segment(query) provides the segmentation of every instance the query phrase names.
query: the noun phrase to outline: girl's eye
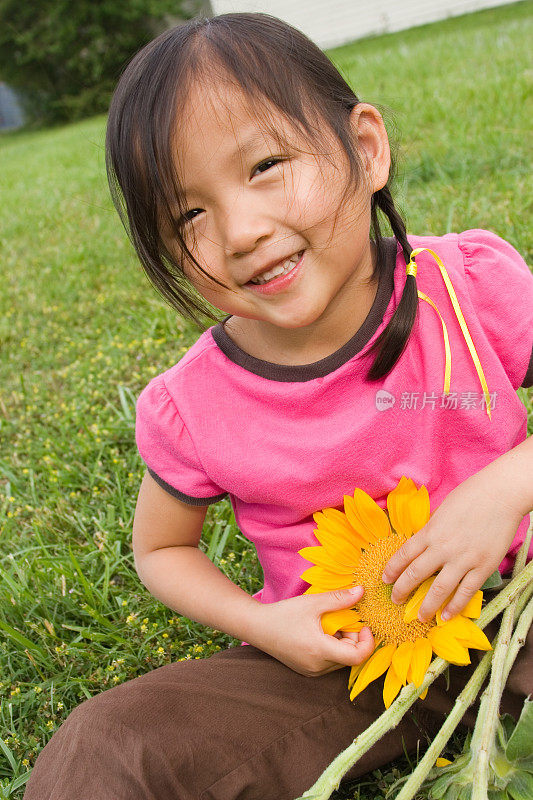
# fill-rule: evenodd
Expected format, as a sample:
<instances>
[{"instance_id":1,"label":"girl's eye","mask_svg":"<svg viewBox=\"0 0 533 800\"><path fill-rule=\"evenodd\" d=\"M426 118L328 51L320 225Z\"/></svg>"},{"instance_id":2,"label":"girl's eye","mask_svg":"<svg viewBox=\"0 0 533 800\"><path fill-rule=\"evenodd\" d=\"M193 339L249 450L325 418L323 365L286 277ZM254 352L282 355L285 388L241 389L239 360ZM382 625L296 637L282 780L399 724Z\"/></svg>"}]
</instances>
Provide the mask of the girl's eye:
<instances>
[{"instance_id":1,"label":"girl's eye","mask_svg":"<svg viewBox=\"0 0 533 800\"><path fill-rule=\"evenodd\" d=\"M196 216L198 214L202 212L202 209L197 208L186 212L181 216L180 221L181 224L184 224L193 220Z\"/></svg>"},{"instance_id":2,"label":"girl's eye","mask_svg":"<svg viewBox=\"0 0 533 800\"><path fill-rule=\"evenodd\" d=\"M260 164L255 168L254 172L258 172L262 173L266 171L276 164L280 163L284 160L276 156L266 160Z\"/></svg>"},{"instance_id":3,"label":"girl's eye","mask_svg":"<svg viewBox=\"0 0 533 800\"><path fill-rule=\"evenodd\" d=\"M272 157L259 164L254 170L254 174L257 172L261 173L265 172L277 164L282 162L284 159L277 157ZM183 214L180 219L180 224L184 225L189 222L195 219L198 214L202 213L203 209L195 208Z\"/></svg>"}]
</instances>

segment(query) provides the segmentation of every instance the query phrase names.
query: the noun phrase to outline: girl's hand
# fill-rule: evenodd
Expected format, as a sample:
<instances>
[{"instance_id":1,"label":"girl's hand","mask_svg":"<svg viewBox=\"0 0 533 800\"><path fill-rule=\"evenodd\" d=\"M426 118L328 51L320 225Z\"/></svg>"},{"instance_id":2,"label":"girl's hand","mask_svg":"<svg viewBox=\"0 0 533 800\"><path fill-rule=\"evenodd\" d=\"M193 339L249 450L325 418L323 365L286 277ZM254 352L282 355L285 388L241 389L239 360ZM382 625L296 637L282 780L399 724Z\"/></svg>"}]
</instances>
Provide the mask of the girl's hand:
<instances>
[{"instance_id":1,"label":"girl's hand","mask_svg":"<svg viewBox=\"0 0 533 800\"><path fill-rule=\"evenodd\" d=\"M513 493L513 488L497 480L494 470L482 470L459 485L448 495L423 528L412 536L392 557L386 565L382 578L385 583L394 583L391 600L401 604L416 587L440 570L425 598L418 615L420 621L428 621L447 600L442 619L450 618L458 614L491 574L496 570L506 554L524 515Z\"/></svg>"},{"instance_id":2,"label":"girl's hand","mask_svg":"<svg viewBox=\"0 0 533 800\"><path fill-rule=\"evenodd\" d=\"M253 628L253 634L247 638L250 643L268 653L298 673L308 677L317 677L346 666L358 665L371 655L375 646L374 638L369 628L364 628L358 633L338 633L334 636L324 633L321 624L321 615L327 611L339 610L352 607L363 595L364 587L355 587L351 590L341 590L316 594L307 594L264 605L258 604L258 615Z\"/></svg>"}]
</instances>

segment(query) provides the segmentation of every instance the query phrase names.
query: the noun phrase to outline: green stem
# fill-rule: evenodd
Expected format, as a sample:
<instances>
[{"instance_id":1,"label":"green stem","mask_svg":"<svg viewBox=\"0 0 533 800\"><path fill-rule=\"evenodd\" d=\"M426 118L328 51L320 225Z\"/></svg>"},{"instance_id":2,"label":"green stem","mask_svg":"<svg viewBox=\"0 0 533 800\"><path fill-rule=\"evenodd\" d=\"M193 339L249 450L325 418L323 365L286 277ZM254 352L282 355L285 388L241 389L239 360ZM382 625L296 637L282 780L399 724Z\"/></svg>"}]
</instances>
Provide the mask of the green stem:
<instances>
[{"instance_id":1,"label":"green stem","mask_svg":"<svg viewBox=\"0 0 533 800\"><path fill-rule=\"evenodd\" d=\"M528 603L533 594L533 583L529 584L517 599L516 603L515 620L520 616L525 607Z\"/></svg>"},{"instance_id":2,"label":"green stem","mask_svg":"<svg viewBox=\"0 0 533 800\"><path fill-rule=\"evenodd\" d=\"M493 655L490 682L481 696L480 706L470 746L470 750L472 754L472 773L474 777L472 791L471 800L488 800L489 762L495 739L501 698L505 685L505 676L504 671L508 650L513 628L517 599L513 599L504 611L497 641ZM533 532L531 524L524 541L516 558L513 573L513 578L517 577L525 565L530 542Z\"/></svg>"},{"instance_id":3,"label":"green stem","mask_svg":"<svg viewBox=\"0 0 533 800\"><path fill-rule=\"evenodd\" d=\"M398 795L394 800L411 800L422 784L430 771L433 767L437 758L444 748L452 734L461 720L466 710L474 701L489 671L493 653L489 650L484 656L462 691L458 696L455 705L424 755Z\"/></svg>"},{"instance_id":4,"label":"green stem","mask_svg":"<svg viewBox=\"0 0 533 800\"><path fill-rule=\"evenodd\" d=\"M494 653L499 649L503 630L499 631L492 644L494 652L487 652L457 699L452 710L422 759L395 800L411 800L424 781L434 764L437 757L447 743L451 735L461 720L467 707L472 704L489 670ZM515 562L513 578L522 570L526 560L533 529L530 528ZM530 585L510 607L514 607L514 620L517 619L523 606L523 597L530 594L533 589ZM508 666L508 659L505 664L504 684L512 664ZM471 752L475 753L474 741L471 741ZM475 764L471 775L478 775ZM518 652L519 645L515 652L513 662ZM478 713L476 729L480 718ZM521 607L519 612L518 606L519 600ZM511 617L511 629L513 620Z\"/></svg>"},{"instance_id":5,"label":"green stem","mask_svg":"<svg viewBox=\"0 0 533 800\"><path fill-rule=\"evenodd\" d=\"M526 566L529 549L533 535L533 511L530 515L530 524L526 533L525 538L516 556L512 576L514 579L524 568Z\"/></svg>"},{"instance_id":6,"label":"green stem","mask_svg":"<svg viewBox=\"0 0 533 800\"><path fill-rule=\"evenodd\" d=\"M489 670L493 655L493 651L488 651L483 658L461 693L460 693L452 710L416 768L394 800L411 800L422 785L425 779L433 767L436 759L443 750L467 709L473 702ZM521 613L524 607L523 599L526 595L528 600L533 592L533 586L529 586L520 597L516 604L520 603L521 607L516 609L515 617L518 621L510 643L504 669L504 682L506 682L509 673L520 649L523 645L533 618L533 600L528 604L526 612ZM492 643L493 648L497 647L498 633Z\"/></svg>"},{"instance_id":7,"label":"green stem","mask_svg":"<svg viewBox=\"0 0 533 800\"><path fill-rule=\"evenodd\" d=\"M481 629L485 628L487 624L505 609L509 603L513 602L533 580L533 559L529 564L500 591L485 607L482 611L476 623Z\"/></svg>"},{"instance_id":8,"label":"green stem","mask_svg":"<svg viewBox=\"0 0 533 800\"><path fill-rule=\"evenodd\" d=\"M533 622L533 599L530 595L529 601L519 618L514 631L509 647L504 668L504 680L506 682L512 667L519 651L524 644L530 628Z\"/></svg>"},{"instance_id":9,"label":"green stem","mask_svg":"<svg viewBox=\"0 0 533 800\"><path fill-rule=\"evenodd\" d=\"M512 631L516 600L508 606L504 613L495 650L493 654L491 674L489 684L481 696L480 705L470 746L472 757L472 773L474 777L473 782L471 800L488 800L489 761L496 731L499 707L504 687L504 666Z\"/></svg>"},{"instance_id":10,"label":"green stem","mask_svg":"<svg viewBox=\"0 0 533 800\"><path fill-rule=\"evenodd\" d=\"M427 670L423 683L418 688L411 684L405 686L390 707L386 710L343 751L335 758L309 790L295 800L328 800L332 792L337 789L343 776L386 732L396 727L407 711L417 699L445 669L448 664L444 659L435 658ZM478 626L482 629L517 597L533 579L533 560L520 574L513 578L483 610L477 622Z\"/></svg>"},{"instance_id":11,"label":"green stem","mask_svg":"<svg viewBox=\"0 0 533 800\"><path fill-rule=\"evenodd\" d=\"M427 671L422 685L418 688L411 684L405 686L390 707L385 711L344 750L334 760L326 769L312 787L296 800L302 800L309 798L316 800L327 800L333 791L337 789L343 776L370 748L378 740L391 729L396 727L405 714L421 693L425 691L437 676L441 674L448 663L442 659L437 657L431 664Z\"/></svg>"}]
</instances>

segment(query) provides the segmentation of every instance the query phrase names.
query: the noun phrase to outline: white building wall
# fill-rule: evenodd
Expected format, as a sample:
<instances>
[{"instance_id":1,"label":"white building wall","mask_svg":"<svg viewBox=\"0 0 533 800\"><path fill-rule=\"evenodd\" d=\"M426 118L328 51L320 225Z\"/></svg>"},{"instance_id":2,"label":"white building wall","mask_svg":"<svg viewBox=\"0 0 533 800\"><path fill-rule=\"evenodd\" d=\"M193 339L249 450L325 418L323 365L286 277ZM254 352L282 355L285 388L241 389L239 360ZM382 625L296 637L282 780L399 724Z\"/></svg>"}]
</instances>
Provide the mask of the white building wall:
<instances>
[{"instance_id":1,"label":"white building wall","mask_svg":"<svg viewBox=\"0 0 533 800\"><path fill-rule=\"evenodd\" d=\"M515 2L515 0L374 0L370 2L366 0L210 0L214 14L248 11L264 12L280 18L300 29L323 49L337 46L369 35L387 33L409 28L426 23L483 9Z\"/></svg>"}]
</instances>

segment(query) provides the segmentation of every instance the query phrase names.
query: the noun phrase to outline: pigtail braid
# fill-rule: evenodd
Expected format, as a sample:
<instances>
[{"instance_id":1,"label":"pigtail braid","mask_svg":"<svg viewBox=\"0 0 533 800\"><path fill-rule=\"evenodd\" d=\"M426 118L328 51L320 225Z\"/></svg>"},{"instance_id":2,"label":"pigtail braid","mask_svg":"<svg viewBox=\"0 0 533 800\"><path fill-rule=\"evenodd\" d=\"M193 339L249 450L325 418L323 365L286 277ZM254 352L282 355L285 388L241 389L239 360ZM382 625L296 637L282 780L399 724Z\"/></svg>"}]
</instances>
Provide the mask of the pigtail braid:
<instances>
[{"instance_id":1,"label":"pigtail braid","mask_svg":"<svg viewBox=\"0 0 533 800\"><path fill-rule=\"evenodd\" d=\"M388 374L400 357L406 345L416 318L418 306L418 298L416 280L414 276L408 274L400 301L389 323L369 349L369 354L377 350L377 354L367 375L368 380L378 380ZM379 208L387 217L394 234L402 248L406 264L410 261L412 249L407 239L405 224L395 206L389 188L386 186L373 194L371 208L371 217L377 249L377 263L382 265L384 256L384 247L377 213Z\"/></svg>"}]
</instances>

